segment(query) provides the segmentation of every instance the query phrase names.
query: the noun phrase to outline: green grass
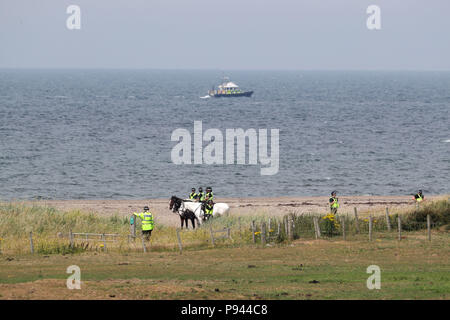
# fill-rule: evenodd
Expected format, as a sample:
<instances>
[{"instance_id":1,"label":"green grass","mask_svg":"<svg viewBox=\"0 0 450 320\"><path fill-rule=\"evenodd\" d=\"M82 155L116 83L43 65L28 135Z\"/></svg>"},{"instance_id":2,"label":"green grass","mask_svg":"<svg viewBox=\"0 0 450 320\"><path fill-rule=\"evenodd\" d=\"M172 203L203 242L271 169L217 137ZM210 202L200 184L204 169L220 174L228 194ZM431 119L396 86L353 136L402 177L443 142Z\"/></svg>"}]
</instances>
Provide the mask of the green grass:
<instances>
[{"instance_id":1,"label":"green grass","mask_svg":"<svg viewBox=\"0 0 450 320\"><path fill-rule=\"evenodd\" d=\"M378 242L358 241L346 242L334 240L305 241L301 240L294 241L291 246L278 246L264 249L250 246L239 248L223 248L185 252L181 255L174 252L159 252L120 254L88 253L66 256L56 255L46 258L36 255L17 256L13 261L0 260L0 293L6 298L24 286L36 288L36 296L30 296L24 293L24 298L52 298L61 299L84 298L88 299L107 298L109 294L126 299L146 298L151 299L381 299L450 299L450 257L449 234L437 233L431 243L421 240L419 233L413 233L405 241L385 240ZM82 288L74 298L73 292L64 288L66 267L73 264L81 266ZM381 290L367 290L366 281L369 276L365 271L372 263L381 267ZM9 284L8 291L3 289L3 284ZM319 283L311 283L314 279Z\"/></svg>"}]
</instances>

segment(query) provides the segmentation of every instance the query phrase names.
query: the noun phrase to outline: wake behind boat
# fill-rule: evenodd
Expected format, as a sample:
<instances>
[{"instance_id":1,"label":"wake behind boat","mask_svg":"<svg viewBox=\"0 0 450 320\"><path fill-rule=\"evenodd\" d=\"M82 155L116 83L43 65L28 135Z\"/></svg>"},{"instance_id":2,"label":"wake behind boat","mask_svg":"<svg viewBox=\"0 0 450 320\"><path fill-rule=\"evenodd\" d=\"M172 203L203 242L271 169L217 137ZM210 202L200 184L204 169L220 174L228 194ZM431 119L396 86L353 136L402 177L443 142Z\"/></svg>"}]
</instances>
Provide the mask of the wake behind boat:
<instances>
[{"instance_id":1,"label":"wake behind boat","mask_svg":"<svg viewBox=\"0 0 450 320\"><path fill-rule=\"evenodd\" d=\"M219 84L218 89L213 88L213 89L208 92L209 96L212 97L250 97L253 93L253 91L245 91L241 90L237 84L228 80L230 79L226 77L225 76L224 81L220 86Z\"/></svg>"}]
</instances>

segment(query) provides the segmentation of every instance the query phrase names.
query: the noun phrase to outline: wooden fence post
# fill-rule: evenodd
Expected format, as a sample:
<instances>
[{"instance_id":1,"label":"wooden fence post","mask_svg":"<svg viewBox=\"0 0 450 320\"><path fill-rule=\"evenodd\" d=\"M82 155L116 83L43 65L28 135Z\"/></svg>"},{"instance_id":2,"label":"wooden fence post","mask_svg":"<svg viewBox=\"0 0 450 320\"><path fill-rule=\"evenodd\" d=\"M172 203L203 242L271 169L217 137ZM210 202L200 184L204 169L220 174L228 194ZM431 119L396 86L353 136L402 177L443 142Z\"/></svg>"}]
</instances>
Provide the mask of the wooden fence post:
<instances>
[{"instance_id":1,"label":"wooden fence post","mask_svg":"<svg viewBox=\"0 0 450 320\"><path fill-rule=\"evenodd\" d=\"M355 221L356 233L360 234L358 233L360 233L359 222L358 216L357 209L355 206L354 208Z\"/></svg>"},{"instance_id":2,"label":"wooden fence post","mask_svg":"<svg viewBox=\"0 0 450 320\"><path fill-rule=\"evenodd\" d=\"M389 215L389 210L387 206L386 209L386 223L388 231L389 232L391 232L391 227Z\"/></svg>"},{"instance_id":3,"label":"wooden fence post","mask_svg":"<svg viewBox=\"0 0 450 320\"><path fill-rule=\"evenodd\" d=\"M295 220L293 216L291 219L291 239L293 240L295 236Z\"/></svg>"},{"instance_id":4,"label":"wooden fence post","mask_svg":"<svg viewBox=\"0 0 450 320\"><path fill-rule=\"evenodd\" d=\"M213 247L215 247L214 234L212 228L212 226L210 226L210 232L211 240Z\"/></svg>"},{"instance_id":5,"label":"wooden fence post","mask_svg":"<svg viewBox=\"0 0 450 320\"><path fill-rule=\"evenodd\" d=\"M345 223L345 217L342 217L341 220L341 225L343 237L344 242L346 240L346 236Z\"/></svg>"},{"instance_id":6,"label":"wooden fence post","mask_svg":"<svg viewBox=\"0 0 450 320\"><path fill-rule=\"evenodd\" d=\"M266 226L265 222L262 222L261 225L261 243L263 247L265 246L266 242Z\"/></svg>"},{"instance_id":7,"label":"wooden fence post","mask_svg":"<svg viewBox=\"0 0 450 320\"><path fill-rule=\"evenodd\" d=\"M291 226L290 219L288 218L286 218L287 232L287 237L288 241L291 241Z\"/></svg>"},{"instance_id":8,"label":"wooden fence post","mask_svg":"<svg viewBox=\"0 0 450 320\"><path fill-rule=\"evenodd\" d=\"M320 221L319 217L316 217L317 227L318 237L321 238L320 222Z\"/></svg>"},{"instance_id":9,"label":"wooden fence post","mask_svg":"<svg viewBox=\"0 0 450 320\"><path fill-rule=\"evenodd\" d=\"M271 225L271 218L269 218L268 223L268 227L269 233L270 235Z\"/></svg>"},{"instance_id":10,"label":"wooden fence post","mask_svg":"<svg viewBox=\"0 0 450 320\"><path fill-rule=\"evenodd\" d=\"M231 236L231 229L229 228L227 228L227 238L233 240Z\"/></svg>"},{"instance_id":11,"label":"wooden fence post","mask_svg":"<svg viewBox=\"0 0 450 320\"><path fill-rule=\"evenodd\" d=\"M281 224L279 220L277 220L277 237L279 237L280 233Z\"/></svg>"},{"instance_id":12,"label":"wooden fence post","mask_svg":"<svg viewBox=\"0 0 450 320\"><path fill-rule=\"evenodd\" d=\"M106 240L105 234L102 234L102 237L101 235L103 242L104 247L103 245L103 251L107 252L105 251L107 251Z\"/></svg>"},{"instance_id":13,"label":"wooden fence post","mask_svg":"<svg viewBox=\"0 0 450 320\"><path fill-rule=\"evenodd\" d=\"M315 215L313 218L314 229L315 233L315 237L316 239L320 238L320 229L318 219Z\"/></svg>"},{"instance_id":14,"label":"wooden fence post","mask_svg":"<svg viewBox=\"0 0 450 320\"><path fill-rule=\"evenodd\" d=\"M179 233L179 229L177 227L176 231L178 242L179 247L180 251L180 254L182 254L182 249L183 251L182 244L181 238Z\"/></svg>"},{"instance_id":15,"label":"wooden fence post","mask_svg":"<svg viewBox=\"0 0 450 320\"><path fill-rule=\"evenodd\" d=\"M313 219L313 227L314 231L315 239L318 239L317 230L316 222L316 218L314 216Z\"/></svg>"},{"instance_id":16,"label":"wooden fence post","mask_svg":"<svg viewBox=\"0 0 450 320\"><path fill-rule=\"evenodd\" d=\"M133 240L135 241L136 235L136 218L133 214L130 218L130 234Z\"/></svg>"},{"instance_id":17,"label":"wooden fence post","mask_svg":"<svg viewBox=\"0 0 450 320\"><path fill-rule=\"evenodd\" d=\"M251 226L252 233L252 237L253 243L256 243L255 234L256 230L255 229L255 222L253 219Z\"/></svg>"},{"instance_id":18,"label":"wooden fence post","mask_svg":"<svg viewBox=\"0 0 450 320\"><path fill-rule=\"evenodd\" d=\"M287 216L283 218L285 230L286 237L287 235L287 238L289 233L288 228L288 218Z\"/></svg>"},{"instance_id":19,"label":"wooden fence post","mask_svg":"<svg viewBox=\"0 0 450 320\"><path fill-rule=\"evenodd\" d=\"M373 224L372 215L370 215L369 218L369 241L372 241L373 237L372 238Z\"/></svg>"},{"instance_id":20,"label":"wooden fence post","mask_svg":"<svg viewBox=\"0 0 450 320\"><path fill-rule=\"evenodd\" d=\"M398 240L401 241L401 228L402 230L401 223L401 218L399 214L398 219Z\"/></svg>"},{"instance_id":21,"label":"wooden fence post","mask_svg":"<svg viewBox=\"0 0 450 320\"><path fill-rule=\"evenodd\" d=\"M73 248L74 246L74 240L72 231L71 228L69 232L70 248Z\"/></svg>"},{"instance_id":22,"label":"wooden fence post","mask_svg":"<svg viewBox=\"0 0 450 320\"><path fill-rule=\"evenodd\" d=\"M430 214L427 214L427 228L428 236L428 240L431 241L431 218Z\"/></svg>"},{"instance_id":23,"label":"wooden fence post","mask_svg":"<svg viewBox=\"0 0 450 320\"><path fill-rule=\"evenodd\" d=\"M241 224L241 217L238 218L239 228L239 234L241 239L242 239Z\"/></svg>"},{"instance_id":24,"label":"wooden fence post","mask_svg":"<svg viewBox=\"0 0 450 320\"><path fill-rule=\"evenodd\" d=\"M33 241L32 232L29 233L30 245L30 250L33 255L34 252L34 246Z\"/></svg>"}]
</instances>

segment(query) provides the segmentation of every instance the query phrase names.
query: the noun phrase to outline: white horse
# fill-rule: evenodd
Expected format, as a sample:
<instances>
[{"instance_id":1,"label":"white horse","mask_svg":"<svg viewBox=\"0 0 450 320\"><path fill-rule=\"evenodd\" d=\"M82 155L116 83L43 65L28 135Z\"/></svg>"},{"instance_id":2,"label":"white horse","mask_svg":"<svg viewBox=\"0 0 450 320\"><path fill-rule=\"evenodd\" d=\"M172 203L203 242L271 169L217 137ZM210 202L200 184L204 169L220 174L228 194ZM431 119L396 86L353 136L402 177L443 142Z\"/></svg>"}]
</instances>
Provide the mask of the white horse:
<instances>
[{"instance_id":1,"label":"white horse","mask_svg":"<svg viewBox=\"0 0 450 320\"><path fill-rule=\"evenodd\" d=\"M213 207L213 216L219 216L228 214L230 207L225 203L215 203Z\"/></svg>"},{"instance_id":2,"label":"white horse","mask_svg":"<svg viewBox=\"0 0 450 320\"><path fill-rule=\"evenodd\" d=\"M170 201L169 208L173 210L174 212L177 211L181 214L188 210L194 213L198 221L199 225L206 220L206 216L204 211L202 208L202 202L195 202L189 199L181 199L173 195ZM213 217L227 214L231 208L225 203L215 203L213 207L213 214L212 212Z\"/></svg>"}]
</instances>

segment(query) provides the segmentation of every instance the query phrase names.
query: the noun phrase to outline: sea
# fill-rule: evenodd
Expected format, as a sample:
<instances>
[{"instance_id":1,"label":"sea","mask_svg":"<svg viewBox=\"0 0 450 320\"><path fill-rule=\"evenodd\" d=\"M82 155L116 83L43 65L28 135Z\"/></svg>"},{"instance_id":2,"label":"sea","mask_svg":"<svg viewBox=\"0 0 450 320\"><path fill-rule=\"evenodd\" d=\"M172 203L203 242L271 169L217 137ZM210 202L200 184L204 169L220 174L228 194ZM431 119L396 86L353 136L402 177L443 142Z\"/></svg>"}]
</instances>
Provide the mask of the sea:
<instances>
[{"instance_id":1,"label":"sea","mask_svg":"<svg viewBox=\"0 0 450 320\"><path fill-rule=\"evenodd\" d=\"M67 199L135 199L168 198L172 195L187 196L192 188L212 186L216 198L231 197L327 196L335 189L339 195L409 195L421 188L425 194L450 194L450 72L376 71L234 71L208 70L89 70L1 69L0 74L0 200ZM175 164L172 157L172 149L180 142L170 139L176 129L185 129L194 135L194 121L201 121L204 131L210 128L217 129L225 135L226 129L279 129L279 168L277 174L261 175L261 164ZM211 86L220 84L226 75L244 90L254 90L251 98L204 98ZM206 147L210 142L204 141L202 147Z\"/></svg>"}]
</instances>

